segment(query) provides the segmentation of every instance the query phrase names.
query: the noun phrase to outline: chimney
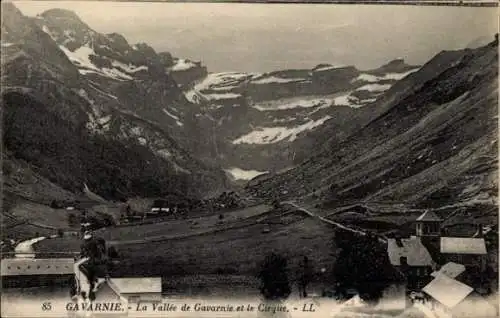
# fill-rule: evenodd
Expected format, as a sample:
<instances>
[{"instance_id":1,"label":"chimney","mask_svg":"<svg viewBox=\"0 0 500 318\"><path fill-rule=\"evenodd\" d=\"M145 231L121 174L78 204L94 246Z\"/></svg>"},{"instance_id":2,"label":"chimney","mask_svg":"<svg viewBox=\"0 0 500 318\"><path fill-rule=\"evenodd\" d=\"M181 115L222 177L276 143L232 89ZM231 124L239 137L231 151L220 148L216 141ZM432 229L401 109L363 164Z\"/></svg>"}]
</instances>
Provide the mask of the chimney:
<instances>
[{"instance_id":1,"label":"chimney","mask_svg":"<svg viewBox=\"0 0 500 318\"><path fill-rule=\"evenodd\" d=\"M482 223L478 223L477 226L477 231L475 235L474 236L478 238L482 238L483 236L483 225Z\"/></svg>"},{"instance_id":2,"label":"chimney","mask_svg":"<svg viewBox=\"0 0 500 318\"><path fill-rule=\"evenodd\" d=\"M407 257L400 257L400 264L401 272L406 275L409 268L407 260Z\"/></svg>"},{"instance_id":3,"label":"chimney","mask_svg":"<svg viewBox=\"0 0 500 318\"><path fill-rule=\"evenodd\" d=\"M400 248L404 247L403 243L400 237L396 237L396 240L395 238L397 246Z\"/></svg>"}]
</instances>

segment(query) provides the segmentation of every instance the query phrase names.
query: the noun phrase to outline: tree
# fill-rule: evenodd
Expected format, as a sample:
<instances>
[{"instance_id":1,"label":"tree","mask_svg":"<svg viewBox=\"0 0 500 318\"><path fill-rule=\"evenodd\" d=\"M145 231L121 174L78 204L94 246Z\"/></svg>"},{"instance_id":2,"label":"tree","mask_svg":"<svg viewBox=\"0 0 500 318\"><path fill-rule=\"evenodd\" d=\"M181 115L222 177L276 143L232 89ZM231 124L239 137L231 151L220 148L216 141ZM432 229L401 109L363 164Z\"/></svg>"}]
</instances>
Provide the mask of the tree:
<instances>
[{"instance_id":1,"label":"tree","mask_svg":"<svg viewBox=\"0 0 500 318\"><path fill-rule=\"evenodd\" d=\"M376 236L367 235L363 236L338 230L336 234L335 244L340 249L334 269L334 273L336 284L336 291L339 297L343 296L348 288L353 288L357 290L361 298L366 301L372 303L376 303L382 297L384 289L388 287L396 278L395 270L389 262L385 247L378 240Z\"/></svg>"},{"instance_id":2,"label":"tree","mask_svg":"<svg viewBox=\"0 0 500 318\"><path fill-rule=\"evenodd\" d=\"M258 276L261 281L261 285L260 290L262 295L268 300L283 299L287 298L291 292L288 276L287 259L284 257L275 253L269 253L260 264L260 270Z\"/></svg>"},{"instance_id":3,"label":"tree","mask_svg":"<svg viewBox=\"0 0 500 318\"><path fill-rule=\"evenodd\" d=\"M74 214L73 213L69 213L68 216L68 225L71 227L78 225L79 222L78 217Z\"/></svg>"},{"instance_id":4,"label":"tree","mask_svg":"<svg viewBox=\"0 0 500 318\"><path fill-rule=\"evenodd\" d=\"M52 209L58 209L60 208L60 204L58 204L56 200L52 200L50 206Z\"/></svg>"}]
</instances>

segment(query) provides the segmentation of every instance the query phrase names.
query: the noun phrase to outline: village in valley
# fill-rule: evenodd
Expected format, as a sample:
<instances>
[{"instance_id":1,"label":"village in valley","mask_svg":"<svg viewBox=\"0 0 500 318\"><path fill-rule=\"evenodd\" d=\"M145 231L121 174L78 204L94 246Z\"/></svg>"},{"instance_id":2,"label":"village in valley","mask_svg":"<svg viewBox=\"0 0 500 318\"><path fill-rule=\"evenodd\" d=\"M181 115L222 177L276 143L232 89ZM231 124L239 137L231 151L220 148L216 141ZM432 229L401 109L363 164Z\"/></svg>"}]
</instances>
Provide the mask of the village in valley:
<instances>
[{"instance_id":1,"label":"village in valley","mask_svg":"<svg viewBox=\"0 0 500 318\"><path fill-rule=\"evenodd\" d=\"M401 281L389 287L377 306L381 311L388 310L401 311L396 317L496 317L498 313L498 299L494 296L498 288L498 228L485 227L469 216L458 213L447 222L431 211L426 211L413 222L414 230L406 237L393 233L392 238L387 238L387 254L391 263L401 275ZM356 312L367 312L366 306L359 297L355 296L343 305L343 310L336 317L350 317Z\"/></svg>"},{"instance_id":2,"label":"village in valley","mask_svg":"<svg viewBox=\"0 0 500 318\"><path fill-rule=\"evenodd\" d=\"M340 249L359 248L358 257L366 257L366 262L359 258L349 264L349 271L371 271L366 266L372 266L383 274L371 272L371 279L383 280L372 284L378 288L361 290L354 281L341 282L340 276L332 281L325 278L325 267L319 268L312 258L311 263L314 272L308 297L297 299L293 273L285 278L291 289L289 300L282 301L283 306L291 301L303 305L309 300L314 300L315 308L334 317L353 317L357 315L370 313L390 317L463 318L481 314L477 317L497 317L498 271L498 229L478 222L459 209L444 221L435 211L427 210L404 226L384 233L378 233L355 227L338 227L332 222L331 232ZM131 212L130 204L119 207L121 224L118 228L134 226L142 227L153 226L167 222L187 223L192 228L201 227L210 230L210 223L219 228L238 226L232 215L243 208L237 206L235 195L223 194L221 199L211 201L209 213L193 217L165 200L155 200L144 213ZM99 290L97 296L101 299L120 299L132 304L159 302L165 294L164 288L166 277L114 278ZM18 258L2 259L2 274L7 281L29 271L30 265ZM72 272L69 259L60 258L46 263L54 268L49 274L68 277ZM81 219L81 233L63 233L61 238L53 237L45 242L62 240L66 237L79 237L87 228L99 228L84 212ZM272 209L284 214L308 212L277 201ZM111 248L115 255L108 254L116 265L128 260L115 254L120 253L120 245ZM260 236L270 232L271 222L265 221ZM335 275L341 275L342 264L337 259ZM70 213L75 213L75 207L60 207ZM66 273L55 270L58 266L65 267ZM20 261L27 267L15 270ZM347 245L342 245L341 240L347 240ZM377 252L370 255L370 249ZM17 279L15 285L20 286ZM287 271L286 265L282 270Z\"/></svg>"},{"instance_id":3,"label":"village in valley","mask_svg":"<svg viewBox=\"0 0 500 318\"><path fill-rule=\"evenodd\" d=\"M58 5L2 2L2 48L1 109L3 122L0 236L2 298L0 317L19 317L19 307L27 316L94 317L155 317L342 318L356 317L397 318L495 318L500 316L498 258L498 32L496 23L497 4L482 8L393 6L310 5L270 5L191 3L160 4L145 3L141 10L120 2L101 2L102 10L63 2ZM479 17L482 23L469 27L460 23ZM217 5L224 6L231 14L218 16ZM243 37L226 25L242 27ZM86 13L106 14L98 19ZM189 55L206 57L200 61Z\"/></svg>"}]
</instances>

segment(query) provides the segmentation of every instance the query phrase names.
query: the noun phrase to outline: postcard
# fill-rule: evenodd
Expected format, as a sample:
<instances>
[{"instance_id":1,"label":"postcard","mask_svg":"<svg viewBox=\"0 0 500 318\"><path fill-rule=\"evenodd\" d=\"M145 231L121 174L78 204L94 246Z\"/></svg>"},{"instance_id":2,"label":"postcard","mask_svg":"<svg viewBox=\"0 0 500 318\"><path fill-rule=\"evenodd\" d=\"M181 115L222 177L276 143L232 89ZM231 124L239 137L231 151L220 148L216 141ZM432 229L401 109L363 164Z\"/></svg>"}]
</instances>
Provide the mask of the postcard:
<instances>
[{"instance_id":1,"label":"postcard","mask_svg":"<svg viewBox=\"0 0 500 318\"><path fill-rule=\"evenodd\" d=\"M289 318L366 317L490 318L499 316L498 287L498 8L497 2L463 1L371 1L265 2L3 1L1 25L2 194L1 237L1 317L285 317Z\"/></svg>"}]
</instances>

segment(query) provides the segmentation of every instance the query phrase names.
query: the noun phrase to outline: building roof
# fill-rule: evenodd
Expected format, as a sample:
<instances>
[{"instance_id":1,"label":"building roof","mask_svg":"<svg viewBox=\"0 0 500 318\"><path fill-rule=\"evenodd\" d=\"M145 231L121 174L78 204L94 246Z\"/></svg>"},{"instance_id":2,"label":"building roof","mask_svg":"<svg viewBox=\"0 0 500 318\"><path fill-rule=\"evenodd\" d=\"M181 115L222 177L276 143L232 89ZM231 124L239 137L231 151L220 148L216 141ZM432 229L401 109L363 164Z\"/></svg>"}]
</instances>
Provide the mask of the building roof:
<instances>
[{"instance_id":1,"label":"building roof","mask_svg":"<svg viewBox=\"0 0 500 318\"><path fill-rule=\"evenodd\" d=\"M440 249L441 253L450 254L487 254L484 238L473 238L451 237L441 237L440 244Z\"/></svg>"},{"instance_id":2,"label":"building roof","mask_svg":"<svg viewBox=\"0 0 500 318\"><path fill-rule=\"evenodd\" d=\"M437 275L445 275L451 278L455 278L465 271L466 270L464 265L452 262L449 262L441 267L439 271L436 271L430 274L432 275L430 276L437 277Z\"/></svg>"},{"instance_id":3,"label":"building roof","mask_svg":"<svg viewBox=\"0 0 500 318\"><path fill-rule=\"evenodd\" d=\"M54 258L50 259L24 258L6 258L1 260L1 276L37 275L61 275L72 274L74 273L73 268L75 262L73 258Z\"/></svg>"},{"instance_id":4,"label":"building roof","mask_svg":"<svg viewBox=\"0 0 500 318\"><path fill-rule=\"evenodd\" d=\"M449 277L445 275L437 275L437 277L428 284L422 289L425 293L432 297L439 302L449 308L452 309L466 298L473 290L473 288Z\"/></svg>"},{"instance_id":5,"label":"building roof","mask_svg":"<svg viewBox=\"0 0 500 318\"><path fill-rule=\"evenodd\" d=\"M401 257L407 257L407 264L410 266L430 266L433 262L432 258L427 249L422 243L419 237L413 237L406 239L401 239L400 242L402 246L399 246L397 239L388 239L388 245L387 250L390 261L392 265L399 266L401 265L400 260Z\"/></svg>"},{"instance_id":6,"label":"building roof","mask_svg":"<svg viewBox=\"0 0 500 318\"><path fill-rule=\"evenodd\" d=\"M434 211L427 211L425 212L416 219L416 221L442 221L442 219L433 212Z\"/></svg>"},{"instance_id":7,"label":"building roof","mask_svg":"<svg viewBox=\"0 0 500 318\"><path fill-rule=\"evenodd\" d=\"M162 290L161 277L135 277L133 278L111 278L109 282L110 287L116 292L120 294L131 294L144 293L161 293Z\"/></svg>"}]
</instances>

